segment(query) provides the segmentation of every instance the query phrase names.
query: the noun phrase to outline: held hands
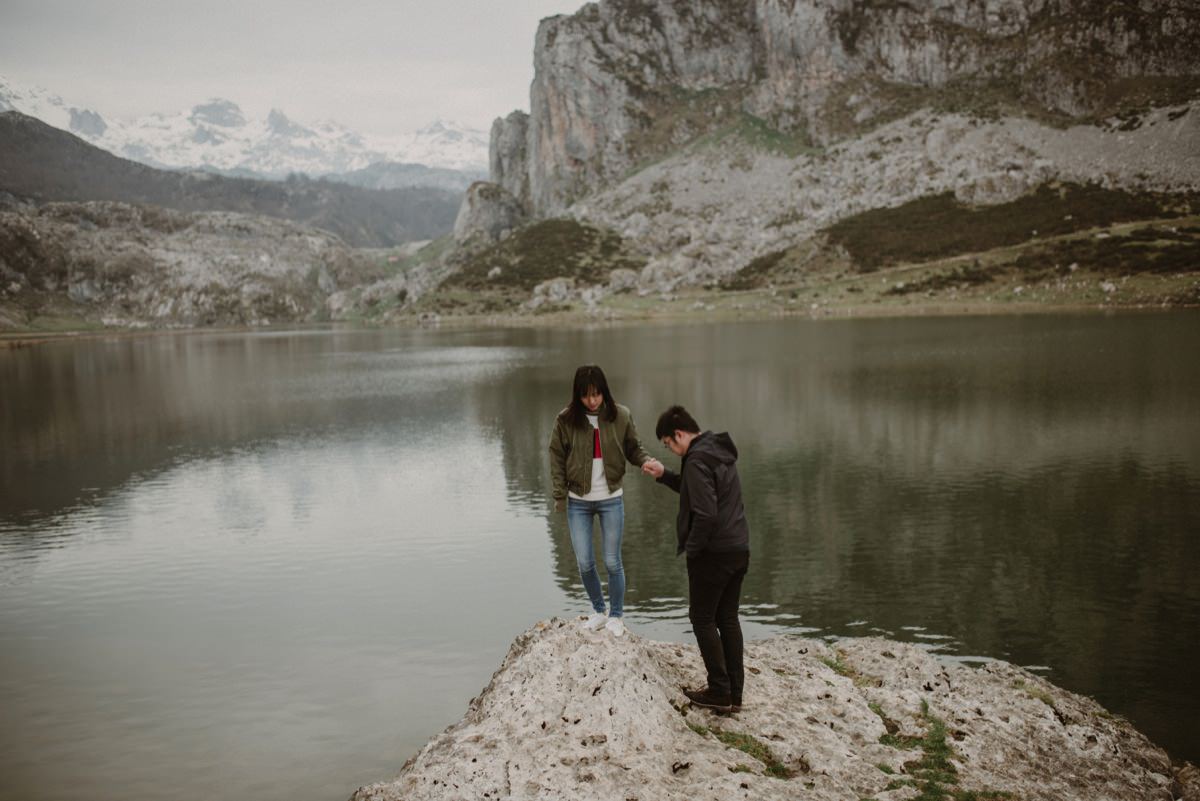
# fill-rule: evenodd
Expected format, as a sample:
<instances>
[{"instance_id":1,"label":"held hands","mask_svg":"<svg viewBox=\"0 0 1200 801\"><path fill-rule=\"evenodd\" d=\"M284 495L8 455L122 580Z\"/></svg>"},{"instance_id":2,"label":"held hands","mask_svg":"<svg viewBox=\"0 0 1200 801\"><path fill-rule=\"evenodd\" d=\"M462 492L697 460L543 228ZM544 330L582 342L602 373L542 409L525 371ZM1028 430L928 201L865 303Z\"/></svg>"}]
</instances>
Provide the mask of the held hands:
<instances>
[{"instance_id":1,"label":"held hands","mask_svg":"<svg viewBox=\"0 0 1200 801\"><path fill-rule=\"evenodd\" d=\"M644 474L649 475L657 479L661 477L665 470L664 465L655 458L651 457L644 462L641 469Z\"/></svg>"}]
</instances>

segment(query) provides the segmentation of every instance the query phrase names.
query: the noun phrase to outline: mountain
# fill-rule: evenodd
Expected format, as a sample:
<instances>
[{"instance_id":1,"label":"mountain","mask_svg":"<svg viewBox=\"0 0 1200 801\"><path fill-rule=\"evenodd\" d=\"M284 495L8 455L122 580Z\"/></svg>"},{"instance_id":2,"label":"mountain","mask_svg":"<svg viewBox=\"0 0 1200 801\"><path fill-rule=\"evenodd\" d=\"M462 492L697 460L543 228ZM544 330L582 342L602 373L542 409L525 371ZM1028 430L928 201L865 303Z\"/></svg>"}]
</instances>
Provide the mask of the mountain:
<instances>
[{"instance_id":1,"label":"mountain","mask_svg":"<svg viewBox=\"0 0 1200 801\"><path fill-rule=\"evenodd\" d=\"M850 139L925 107L988 116L1022 116L1060 125L1100 121L1116 114L1193 99L1200 77L1200 4L1186 0L1139 3L1122 0L993 0L886 2L867 0L755 0L739 4L723 0L606 0L586 5L574 14L543 19L536 33L530 115L518 112L493 126L492 177L538 214L556 213L600 186L609 185L682 145L752 117L766 135L819 149Z\"/></svg>"},{"instance_id":2,"label":"mountain","mask_svg":"<svg viewBox=\"0 0 1200 801\"><path fill-rule=\"evenodd\" d=\"M38 119L54 127L72 132L81 137L103 137L107 130L108 123L95 111L72 106L59 97L37 87L29 88L18 87L0 76L0 112L17 111Z\"/></svg>"},{"instance_id":3,"label":"mountain","mask_svg":"<svg viewBox=\"0 0 1200 801\"><path fill-rule=\"evenodd\" d=\"M329 120L311 125L295 121L276 108L261 119L248 118L235 102L217 97L173 114L156 114L129 121L107 118L93 110L77 107L42 89L23 88L0 77L0 111L16 110L72 133L109 152L154 167L174 169L204 169L223 174L278 179L297 173L313 176L356 171L381 162L414 163L440 169L477 173L486 171L488 140L487 133L440 119L408 135L393 137L366 136Z\"/></svg>"},{"instance_id":4,"label":"mountain","mask_svg":"<svg viewBox=\"0 0 1200 801\"><path fill-rule=\"evenodd\" d=\"M224 211L263 215L289 220L333 232L353 246L376 247L435 238L452 230L459 203L457 192L426 188L374 190L297 177L282 182L223 177L209 173L160 170L113 155L77 137L17 111L0 112L0 191L38 201L112 201L160 206L185 212ZM203 124L216 127L236 125L240 115L232 105L210 104L202 112Z\"/></svg>"},{"instance_id":5,"label":"mountain","mask_svg":"<svg viewBox=\"0 0 1200 801\"><path fill-rule=\"evenodd\" d=\"M585 307L597 314L634 308L619 297L632 290L691 307L739 312L750 301L733 293L758 291L753 307L784 313L932 299L949 303L967 296L984 307L1003 298L1052 303L1185 305L1200 302L1200 227L1200 5L1180 0L1146 3L1105 0L992 0L881 2L870 0L603 0L541 22L534 38L530 112L516 111L492 123L488 181L470 187L455 227L457 275L447 279L447 296L470 284L481 308L524 294L527 309L550 297L558 308Z\"/></svg>"},{"instance_id":6,"label":"mountain","mask_svg":"<svg viewBox=\"0 0 1200 801\"><path fill-rule=\"evenodd\" d=\"M49 318L77 319L77 324L130 325L176 325L251 324L328 318L326 297L341 288L358 282L362 273L356 253L337 236L264 216L219 212L181 212L150 206L108 202L15 204L0 202L0 330L24 327Z\"/></svg>"},{"instance_id":7,"label":"mountain","mask_svg":"<svg viewBox=\"0 0 1200 801\"><path fill-rule=\"evenodd\" d=\"M388 162L378 162L361 169L343 173L333 173L323 176L329 180L374 189L392 189L410 187L435 187L460 192L466 191L472 183L486 179L488 174L486 170L454 170L415 164Z\"/></svg>"}]
</instances>

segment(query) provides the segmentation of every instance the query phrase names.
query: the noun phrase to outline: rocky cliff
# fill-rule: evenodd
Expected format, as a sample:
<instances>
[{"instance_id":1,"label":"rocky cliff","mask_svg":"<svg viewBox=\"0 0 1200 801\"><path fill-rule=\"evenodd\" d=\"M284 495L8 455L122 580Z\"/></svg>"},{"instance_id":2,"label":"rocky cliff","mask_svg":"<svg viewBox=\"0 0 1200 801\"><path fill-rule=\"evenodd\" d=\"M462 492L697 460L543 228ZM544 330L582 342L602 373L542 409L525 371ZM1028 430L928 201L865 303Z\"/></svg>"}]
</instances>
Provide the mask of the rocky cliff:
<instances>
[{"instance_id":1,"label":"rocky cliff","mask_svg":"<svg viewBox=\"0 0 1200 801\"><path fill-rule=\"evenodd\" d=\"M1090 0L994 0L894 2L890 0L698 0L606 0L542 22L535 38L531 111L496 120L491 138L491 195L520 203L532 219L564 216L619 235L621 250L641 263L634 290L695 309L754 308L789 314L801 295L820 299L801 307L817 311L826 298L846 307L887 303L895 284L921 286L922 297L955 301L967 295L977 310L1068 270L1079 271L1071 288L1024 294L1049 304L1109 304L1116 281L1147 274L1166 276L1121 297L1132 305L1188 305L1196 301L1195 215L1200 208L1200 98L1200 6L1189 2L1148 3ZM953 197L955 225L967 232L953 248L939 251L960 261L929 260L916 225L906 254L890 261L897 275L865 283L855 277L877 270L838 243L832 227L848 222L864 231L879 210L905 209L912 214ZM603 300L630 288L624 263L619 282L598 269L559 298L559 307L620 316L637 304ZM1169 244L1170 258L1157 260L1153 246L1132 259L1124 230L1072 202L1095 191L1126 211L1120 222L1140 225L1138 237ZM1061 196L997 241L972 211L999 204L1018 217L1034 205L1024 199ZM698 290L762 288L768 296L724 303ZM1050 226L1069 241L1047 242L1047 218L1070 223ZM486 202L469 210L474 219L488 219ZM964 284L960 272L989 264Z\"/></svg>"},{"instance_id":2,"label":"rocky cliff","mask_svg":"<svg viewBox=\"0 0 1200 801\"><path fill-rule=\"evenodd\" d=\"M742 712L726 717L690 705L679 687L702 684L702 663L695 647L581 632L575 621L549 620L519 636L488 686L471 702L464 718L436 737L405 764L396 780L361 787L352 801L417 801L421 799L595 799L721 801L734 798L892 801L1009 798L1025 801L1200 800L1200 773L1192 765L1173 765L1169 757L1121 718L1022 669L996 661L977 669L941 662L916 646L877 639L846 640L833 644L784 635L746 646L746 703Z\"/></svg>"},{"instance_id":3,"label":"rocky cliff","mask_svg":"<svg viewBox=\"0 0 1200 801\"><path fill-rule=\"evenodd\" d=\"M494 123L491 144L492 178L539 215L554 215L597 188L618 181L645 162L749 115L775 131L808 145L825 146L926 106L1043 118L1060 125L1097 120L1130 109L1181 102L1194 96L1200 69L1193 42L1200 40L1200 6L1180 0L1150 3L1091 0L994 0L893 2L889 0L756 0L752 3L723 0L606 0L585 5L577 14L544 19L536 34L530 117L515 114Z\"/></svg>"}]
</instances>

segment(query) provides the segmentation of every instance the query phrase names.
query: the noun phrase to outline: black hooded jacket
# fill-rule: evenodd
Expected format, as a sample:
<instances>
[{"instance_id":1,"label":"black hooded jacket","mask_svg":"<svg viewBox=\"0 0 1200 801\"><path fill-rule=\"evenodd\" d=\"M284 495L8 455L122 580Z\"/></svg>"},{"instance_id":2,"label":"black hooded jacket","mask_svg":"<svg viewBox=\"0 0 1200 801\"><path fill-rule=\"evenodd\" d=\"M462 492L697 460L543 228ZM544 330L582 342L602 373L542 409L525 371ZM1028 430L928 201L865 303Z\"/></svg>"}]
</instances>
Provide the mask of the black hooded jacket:
<instances>
[{"instance_id":1,"label":"black hooded jacket","mask_svg":"<svg viewBox=\"0 0 1200 801\"><path fill-rule=\"evenodd\" d=\"M679 493L680 499L677 521L677 554L686 551L689 558L704 552L726 552L749 551L749 528L744 509L739 476L736 468L737 448L727 433L714 433L707 431L694 438L682 460L679 474L667 469L658 481Z\"/></svg>"}]
</instances>

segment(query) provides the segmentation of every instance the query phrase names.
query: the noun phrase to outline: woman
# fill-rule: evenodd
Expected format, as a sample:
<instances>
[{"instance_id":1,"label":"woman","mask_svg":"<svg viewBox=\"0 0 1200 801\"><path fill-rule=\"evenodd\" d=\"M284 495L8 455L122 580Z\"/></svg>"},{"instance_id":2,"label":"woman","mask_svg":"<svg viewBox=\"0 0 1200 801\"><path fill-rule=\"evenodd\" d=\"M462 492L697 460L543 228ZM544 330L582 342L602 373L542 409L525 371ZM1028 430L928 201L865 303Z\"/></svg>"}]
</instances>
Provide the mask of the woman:
<instances>
[{"instance_id":1,"label":"woman","mask_svg":"<svg viewBox=\"0 0 1200 801\"><path fill-rule=\"evenodd\" d=\"M627 461L639 467L648 462L655 463L640 443L629 409L615 402L603 371L597 365L583 365L575 373L570 403L557 415L549 446L555 512L566 511L571 540L581 578L594 610L583 624L587 630L597 630L603 626L616 637L626 632L622 621L625 577L620 554L624 522L622 481ZM608 578L609 600L607 611L596 567L592 541L593 518L599 518L604 560Z\"/></svg>"}]
</instances>

